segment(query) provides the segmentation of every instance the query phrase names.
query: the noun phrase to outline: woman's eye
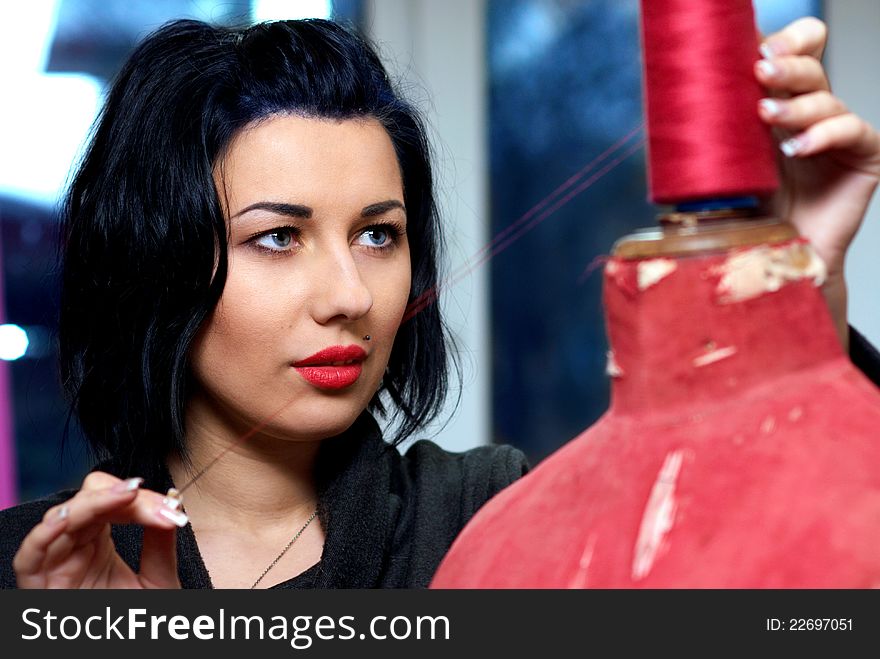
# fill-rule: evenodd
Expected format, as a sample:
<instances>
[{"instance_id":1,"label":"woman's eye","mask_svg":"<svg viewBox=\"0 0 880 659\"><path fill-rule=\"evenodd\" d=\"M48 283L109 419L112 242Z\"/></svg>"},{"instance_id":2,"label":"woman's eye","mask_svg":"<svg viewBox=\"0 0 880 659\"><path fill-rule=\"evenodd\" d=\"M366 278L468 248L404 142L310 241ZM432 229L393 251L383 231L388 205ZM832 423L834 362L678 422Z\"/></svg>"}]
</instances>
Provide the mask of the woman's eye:
<instances>
[{"instance_id":1,"label":"woman's eye","mask_svg":"<svg viewBox=\"0 0 880 659\"><path fill-rule=\"evenodd\" d=\"M371 227L361 232L360 237L363 244L369 247L376 248L384 248L389 246L393 241L392 233L389 228L381 227Z\"/></svg>"},{"instance_id":2,"label":"woman's eye","mask_svg":"<svg viewBox=\"0 0 880 659\"><path fill-rule=\"evenodd\" d=\"M293 235L291 230L287 229L280 229L271 232L260 237L255 241L258 246L273 251L284 251L288 249L293 242Z\"/></svg>"}]
</instances>

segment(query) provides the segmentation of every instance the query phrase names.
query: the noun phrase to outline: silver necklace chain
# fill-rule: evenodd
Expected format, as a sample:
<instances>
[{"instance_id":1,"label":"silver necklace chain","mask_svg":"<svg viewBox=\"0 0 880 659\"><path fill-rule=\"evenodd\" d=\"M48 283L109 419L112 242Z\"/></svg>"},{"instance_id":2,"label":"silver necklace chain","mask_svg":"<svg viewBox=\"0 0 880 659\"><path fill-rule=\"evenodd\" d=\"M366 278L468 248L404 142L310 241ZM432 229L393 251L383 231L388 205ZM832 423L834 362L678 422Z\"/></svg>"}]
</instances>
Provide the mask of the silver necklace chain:
<instances>
[{"instance_id":1,"label":"silver necklace chain","mask_svg":"<svg viewBox=\"0 0 880 659\"><path fill-rule=\"evenodd\" d=\"M250 589L254 589L268 573L281 559L311 523L317 515L317 509L316 509L298 532L297 532L280 553L256 580Z\"/></svg>"}]
</instances>

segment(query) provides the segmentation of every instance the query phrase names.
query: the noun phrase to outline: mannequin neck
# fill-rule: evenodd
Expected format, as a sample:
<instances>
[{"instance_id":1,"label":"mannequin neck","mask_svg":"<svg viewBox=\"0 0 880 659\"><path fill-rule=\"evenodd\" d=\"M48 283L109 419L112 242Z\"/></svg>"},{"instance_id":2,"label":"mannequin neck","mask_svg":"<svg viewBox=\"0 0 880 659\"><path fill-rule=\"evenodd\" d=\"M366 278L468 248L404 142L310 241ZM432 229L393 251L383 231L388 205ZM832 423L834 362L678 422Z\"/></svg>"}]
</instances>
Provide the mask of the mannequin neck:
<instances>
[{"instance_id":1,"label":"mannequin neck","mask_svg":"<svg viewBox=\"0 0 880 659\"><path fill-rule=\"evenodd\" d=\"M720 402L779 376L792 374L844 355L819 286L824 277L824 267L806 243L799 239L780 244L681 257L632 259L612 258L605 269L604 294L610 345L609 372L613 377L611 411L617 414L659 413L681 407Z\"/></svg>"}]
</instances>

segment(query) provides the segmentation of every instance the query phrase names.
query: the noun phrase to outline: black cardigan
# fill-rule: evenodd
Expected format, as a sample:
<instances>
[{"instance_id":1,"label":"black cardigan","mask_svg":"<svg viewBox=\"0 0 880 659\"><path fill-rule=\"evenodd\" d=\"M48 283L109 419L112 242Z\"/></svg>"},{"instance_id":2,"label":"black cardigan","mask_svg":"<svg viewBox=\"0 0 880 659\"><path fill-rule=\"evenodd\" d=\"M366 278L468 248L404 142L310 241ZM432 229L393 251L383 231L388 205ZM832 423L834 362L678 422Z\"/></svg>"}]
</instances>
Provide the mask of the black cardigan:
<instances>
[{"instance_id":1,"label":"black cardigan","mask_svg":"<svg viewBox=\"0 0 880 659\"><path fill-rule=\"evenodd\" d=\"M463 526L490 497L524 474L528 468L524 454L511 446L484 446L460 453L447 452L428 440L417 441L403 454L383 441L377 422L366 412L345 433L322 443L317 462L318 515L326 534L321 560L309 569L274 588L426 588L445 553ZM73 496L77 490L66 490L0 512L0 588L15 588L12 560L26 534L38 523L49 508ZM202 559L190 524L177 535L178 574L183 588L212 588L211 580ZM134 570L138 569L143 529L137 525L112 525L112 536L118 553ZM145 487L164 493L173 483L165 465L157 465L146 473ZM95 467L122 477L129 476L107 462Z\"/></svg>"}]
</instances>

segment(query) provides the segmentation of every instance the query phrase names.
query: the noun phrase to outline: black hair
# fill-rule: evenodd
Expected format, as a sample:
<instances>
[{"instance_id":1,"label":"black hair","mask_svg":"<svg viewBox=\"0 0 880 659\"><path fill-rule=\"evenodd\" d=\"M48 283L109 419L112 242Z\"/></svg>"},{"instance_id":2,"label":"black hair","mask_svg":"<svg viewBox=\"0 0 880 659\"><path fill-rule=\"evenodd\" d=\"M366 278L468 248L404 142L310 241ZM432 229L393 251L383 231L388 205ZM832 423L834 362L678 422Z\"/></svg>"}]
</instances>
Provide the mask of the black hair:
<instances>
[{"instance_id":1,"label":"black hair","mask_svg":"<svg viewBox=\"0 0 880 659\"><path fill-rule=\"evenodd\" d=\"M327 20L277 21L239 29L217 27L189 19L166 24L140 43L115 79L61 208L61 303L59 333L62 384L91 447L98 458L113 458L126 468L159 461L174 450L186 458L184 412L191 386L188 356L195 337L221 297L227 274L227 226L211 172L238 131L263 118L283 113L334 119L374 117L384 126L392 140L402 173L412 267L410 303L437 288L441 241L426 131L417 111L395 92L375 51L354 31ZM392 401L397 427L395 445L438 416L448 387L449 336L435 303L402 324L393 346L382 389ZM368 408L389 416L378 393Z\"/></svg>"}]
</instances>

